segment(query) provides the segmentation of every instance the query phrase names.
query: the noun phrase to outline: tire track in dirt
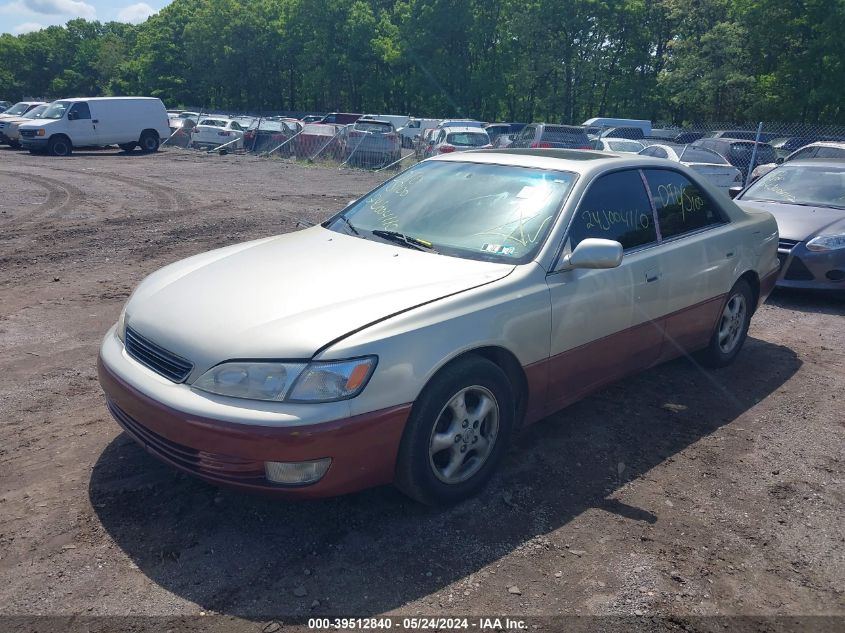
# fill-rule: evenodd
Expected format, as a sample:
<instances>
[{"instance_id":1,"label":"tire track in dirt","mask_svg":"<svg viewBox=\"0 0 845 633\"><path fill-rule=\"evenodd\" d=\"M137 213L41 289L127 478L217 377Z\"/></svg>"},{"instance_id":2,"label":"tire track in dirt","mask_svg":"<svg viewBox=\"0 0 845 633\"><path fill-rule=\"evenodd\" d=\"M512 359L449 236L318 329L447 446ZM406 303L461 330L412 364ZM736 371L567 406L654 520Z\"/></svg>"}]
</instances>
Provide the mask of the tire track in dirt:
<instances>
[{"instance_id":1,"label":"tire track in dirt","mask_svg":"<svg viewBox=\"0 0 845 633\"><path fill-rule=\"evenodd\" d=\"M153 196L160 211L184 212L189 210L191 205L189 198L181 192L173 188L161 185L152 184L144 179L103 172L92 172L75 170L64 168L58 168L54 170L90 177L104 178L132 186L145 191Z\"/></svg>"},{"instance_id":2,"label":"tire track in dirt","mask_svg":"<svg viewBox=\"0 0 845 633\"><path fill-rule=\"evenodd\" d=\"M47 191L47 200L39 205L35 211L11 219L10 225L22 223L54 216L68 208L72 204L82 201L85 197L84 192L76 186L48 177L9 171L0 171L0 174L22 179L30 183L43 188Z\"/></svg>"}]
</instances>

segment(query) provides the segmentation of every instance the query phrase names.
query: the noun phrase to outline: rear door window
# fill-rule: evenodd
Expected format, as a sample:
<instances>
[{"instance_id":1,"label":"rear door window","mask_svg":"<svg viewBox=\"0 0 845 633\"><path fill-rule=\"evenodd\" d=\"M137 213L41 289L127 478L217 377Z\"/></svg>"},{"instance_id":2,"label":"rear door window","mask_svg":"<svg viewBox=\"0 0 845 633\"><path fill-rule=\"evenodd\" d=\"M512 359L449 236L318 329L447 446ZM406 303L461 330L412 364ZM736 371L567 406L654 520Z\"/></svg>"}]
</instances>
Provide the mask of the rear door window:
<instances>
[{"instance_id":1,"label":"rear door window","mask_svg":"<svg viewBox=\"0 0 845 633\"><path fill-rule=\"evenodd\" d=\"M644 171L656 209L662 238L667 239L726 222L720 210L699 188L681 173L667 169L648 169Z\"/></svg>"},{"instance_id":2,"label":"rear door window","mask_svg":"<svg viewBox=\"0 0 845 633\"><path fill-rule=\"evenodd\" d=\"M579 205L569 229L569 245L572 250L585 238L600 238L614 240L620 242L625 250L629 250L656 243L657 237L651 205L642 179L638 170L625 170L600 176L592 183Z\"/></svg>"}]
</instances>

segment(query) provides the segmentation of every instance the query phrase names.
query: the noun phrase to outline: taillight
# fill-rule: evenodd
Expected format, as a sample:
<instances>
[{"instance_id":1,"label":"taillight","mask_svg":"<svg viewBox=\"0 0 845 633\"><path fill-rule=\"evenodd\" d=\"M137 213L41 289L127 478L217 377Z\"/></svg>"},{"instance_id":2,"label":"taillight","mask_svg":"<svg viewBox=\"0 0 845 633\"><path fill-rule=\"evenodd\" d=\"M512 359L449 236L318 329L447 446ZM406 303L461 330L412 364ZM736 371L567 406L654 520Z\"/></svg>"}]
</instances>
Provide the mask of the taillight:
<instances>
[{"instance_id":1,"label":"taillight","mask_svg":"<svg viewBox=\"0 0 845 633\"><path fill-rule=\"evenodd\" d=\"M454 152L456 148L454 146L450 145L441 145L439 149L440 153L447 153Z\"/></svg>"},{"instance_id":2,"label":"taillight","mask_svg":"<svg viewBox=\"0 0 845 633\"><path fill-rule=\"evenodd\" d=\"M531 148L552 148L551 144L547 142L535 142L530 145Z\"/></svg>"}]
</instances>

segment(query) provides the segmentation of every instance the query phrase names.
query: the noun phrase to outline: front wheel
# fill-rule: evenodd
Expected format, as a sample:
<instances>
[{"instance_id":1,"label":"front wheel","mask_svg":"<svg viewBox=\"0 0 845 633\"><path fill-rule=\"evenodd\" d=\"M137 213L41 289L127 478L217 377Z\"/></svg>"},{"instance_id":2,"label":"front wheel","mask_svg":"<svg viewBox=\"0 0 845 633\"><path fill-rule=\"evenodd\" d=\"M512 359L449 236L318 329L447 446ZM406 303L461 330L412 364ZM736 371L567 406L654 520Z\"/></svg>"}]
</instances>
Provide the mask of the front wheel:
<instances>
[{"instance_id":1,"label":"front wheel","mask_svg":"<svg viewBox=\"0 0 845 633\"><path fill-rule=\"evenodd\" d=\"M140 138L139 142L142 152L147 153L156 152L159 148L160 142L158 134L154 132L145 132Z\"/></svg>"},{"instance_id":2,"label":"front wheel","mask_svg":"<svg viewBox=\"0 0 845 633\"><path fill-rule=\"evenodd\" d=\"M508 445L515 415L513 389L505 373L495 364L483 358L471 356L449 365L435 376L416 401L401 442L397 464L395 483L405 494L425 504L455 503L477 493L489 480Z\"/></svg>"},{"instance_id":3,"label":"front wheel","mask_svg":"<svg viewBox=\"0 0 845 633\"><path fill-rule=\"evenodd\" d=\"M52 156L61 157L69 156L72 152L72 144L68 138L60 136L51 138L48 143L47 148L48 153Z\"/></svg>"},{"instance_id":4,"label":"front wheel","mask_svg":"<svg viewBox=\"0 0 845 633\"><path fill-rule=\"evenodd\" d=\"M740 279L731 289L707 348L697 354L697 358L703 365L714 368L723 367L731 363L740 351L746 339L753 310L753 293L747 281Z\"/></svg>"}]
</instances>

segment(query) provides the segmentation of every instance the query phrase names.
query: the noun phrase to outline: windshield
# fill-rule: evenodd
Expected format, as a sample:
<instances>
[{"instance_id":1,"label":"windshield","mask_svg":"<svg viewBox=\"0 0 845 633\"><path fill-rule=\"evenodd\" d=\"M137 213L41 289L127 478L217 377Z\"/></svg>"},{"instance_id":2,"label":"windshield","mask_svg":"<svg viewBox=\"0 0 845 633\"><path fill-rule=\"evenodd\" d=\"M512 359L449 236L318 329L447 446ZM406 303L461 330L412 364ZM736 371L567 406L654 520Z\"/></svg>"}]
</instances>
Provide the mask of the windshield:
<instances>
[{"instance_id":1,"label":"windshield","mask_svg":"<svg viewBox=\"0 0 845 633\"><path fill-rule=\"evenodd\" d=\"M620 152L625 152L636 153L642 150L644 146L640 143L635 141L607 141L610 150Z\"/></svg>"},{"instance_id":2,"label":"windshield","mask_svg":"<svg viewBox=\"0 0 845 633\"><path fill-rule=\"evenodd\" d=\"M3 112L3 114L10 115L19 115L24 114L29 106L27 103L22 102L14 105L8 109Z\"/></svg>"},{"instance_id":3,"label":"windshield","mask_svg":"<svg viewBox=\"0 0 845 633\"><path fill-rule=\"evenodd\" d=\"M393 231L430 243L438 253L471 259L512 263L525 263L531 259L543 243L577 176L572 173L510 166L451 161L427 161L409 169L362 198L324 225L339 232L353 232L340 217L345 217L362 237L370 239L373 231Z\"/></svg>"},{"instance_id":4,"label":"windshield","mask_svg":"<svg viewBox=\"0 0 845 633\"><path fill-rule=\"evenodd\" d=\"M767 174L750 186L742 196L741 200L754 200L839 208L845 209L845 168L825 165L783 165Z\"/></svg>"},{"instance_id":5,"label":"windshield","mask_svg":"<svg viewBox=\"0 0 845 633\"><path fill-rule=\"evenodd\" d=\"M480 147L489 143L489 137L486 133L466 132L448 133L446 140L447 143L457 146L474 147Z\"/></svg>"},{"instance_id":6,"label":"windshield","mask_svg":"<svg viewBox=\"0 0 845 633\"><path fill-rule=\"evenodd\" d=\"M34 119L41 118L48 106L46 105L41 105L34 108L22 116L25 118Z\"/></svg>"},{"instance_id":7,"label":"windshield","mask_svg":"<svg viewBox=\"0 0 845 633\"><path fill-rule=\"evenodd\" d=\"M65 114L71 105L71 102L65 101L57 101L48 105L48 106L40 118L45 119L61 119Z\"/></svg>"},{"instance_id":8,"label":"windshield","mask_svg":"<svg viewBox=\"0 0 845 633\"><path fill-rule=\"evenodd\" d=\"M360 120L354 124L354 129L358 131L381 133L388 133L394 130L390 123L386 123L371 121L362 121Z\"/></svg>"},{"instance_id":9,"label":"windshield","mask_svg":"<svg viewBox=\"0 0 845 633\"><path fill-rule=\"evenodd\" d=\"M703 148L688 146L684 149L680 150L676 150L679 155L681 162L688 163L702 163L728 165L728 161L723 157L717 153Z\"/></svg>"}]
</instances>

